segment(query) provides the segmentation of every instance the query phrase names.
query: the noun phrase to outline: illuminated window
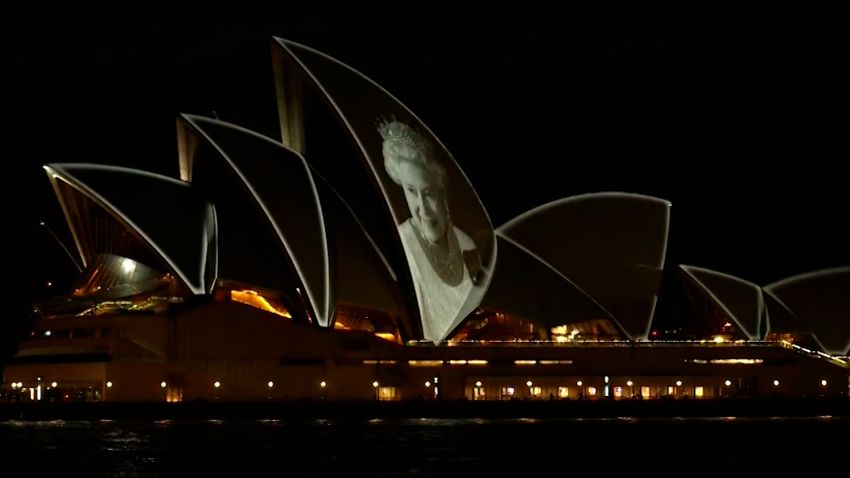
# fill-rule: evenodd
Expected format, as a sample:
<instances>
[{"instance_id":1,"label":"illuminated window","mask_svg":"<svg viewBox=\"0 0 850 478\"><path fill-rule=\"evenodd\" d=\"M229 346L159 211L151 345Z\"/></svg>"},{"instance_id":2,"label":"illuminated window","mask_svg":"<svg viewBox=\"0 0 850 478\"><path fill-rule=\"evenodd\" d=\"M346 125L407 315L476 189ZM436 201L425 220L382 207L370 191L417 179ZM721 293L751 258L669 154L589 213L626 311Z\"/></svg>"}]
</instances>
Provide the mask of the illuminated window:
<instances>
[{"instance_id":1,"label":"illuminated window","mask_svg":"<svg viewBox=\"0 0 850 478\"><path fill-rule=\"evenodd\" d=\"M621 386L618 386L614 387L614 397L617 398L621 398L623 394L623 390Z\"/></svg>"},{"instance_id":2,"label":"illuminated window","mask_svg":"<svg viewBox=\"0 0 850 478\"><path fill-rule=\"evenodd\" d=\"M382 401L387 401L396 400L401 397L397 397L397 391L396 387L378 387L378 399Z\"/></svg>"},{"instance_id":3,"label":"illuminated window","mask_svg":"<svg viewBox=\"0 0 850 478\"><path fill-rule=\"evenodd\" d=\"M473 389L473 400L484 400L485 398L485 390L481 387L476 387L474 388Z\"/></svg>"},{"instance_id":4,"label":"illuminated window","mask_svg":"<svg viewBox=\"0 0 850 478\"><path fill-rule=\"evenodd\" d=\"M700 386L696 386L695 389L695 397L700 398L702 398L704 395L704 387Z\"/></svg>"},{"instance_id":5,"label":"illuminated window","mask_svg":"<svg viewBox=\"0 0 850 478\"><path fill-rule=\"evenodd\" d=\"M587 393L591 396L595 396L597 392L597 388L593 386L589 386L588 388L587 386Z\"/></svg>"},{"instance_id":6,"label":"illuminated window","mask_svg":"<svg viewBox=\"0 0 850 478\"><path fill-rule=\"evenodd\" d=\"M513 397L515 393L515 388L513 387L501 387L501 391L500 389L502 399L509 399Z\"/></svg>"},{"instance_id":7,"label":"illuminated window","mask_svg":"<svg viewBox=\"0 0 850 478\"><path fill-rule=\"evenodd\" d=\"M558 397L561 398L568 398L569 396L569 388L567 387L558 387Z\"/></svg>"},{"instance_id":8,"label":"illuminated window","mask_svg":"<svg viewBox=\"0 0 850 478\"><path fill-rule=\"evenodd\" d=\"M674 395L675 393L675 388L672 386L668 386L667 389L667 394L670 395Z\"/></svg>"},{"instance_id":9,"label":"illuminated window","mask_svg":"<svg viewBox=\"0 0 850 478\"><path fill-rule=\"evenodd\" d=\"M641 389L641 397L646 399L650 398L651 395L649 386L642 386Z\"/></svg>"},{"instance_id":10,"label":"illuminated window","mask_svg":"<svg viewBox=\"0 0 850 478\"><path fill-rule=\"evenodd\" d=\"M536 397L540 397L542 394L542 388L538 386L532 386L534 387L530 387L530 390L531 396Z\"/></svg>"}]
</instances>

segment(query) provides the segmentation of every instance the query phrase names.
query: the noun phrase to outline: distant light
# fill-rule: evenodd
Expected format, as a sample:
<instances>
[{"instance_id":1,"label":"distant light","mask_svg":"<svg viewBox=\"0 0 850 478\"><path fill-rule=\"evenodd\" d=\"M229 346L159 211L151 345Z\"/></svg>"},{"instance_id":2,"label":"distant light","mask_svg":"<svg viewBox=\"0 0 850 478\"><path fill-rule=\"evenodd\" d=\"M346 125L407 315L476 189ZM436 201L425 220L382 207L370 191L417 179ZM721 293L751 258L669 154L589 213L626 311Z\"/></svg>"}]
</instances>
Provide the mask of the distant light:
<instances>
[{"instance_id":1,"label":"distant light","mask_svg":"<svg viewBox=\"0 0 850 478\"><path fill-rule=\"evenodd\" d=\"M583 384L584 383L580 380L578 381L577 382L577 386L581 387Z\"/></svg>"},{"instance_id":2,"label":"distant light","mask_svg":"<svg viewBox=\"0 0 850 478\"><path fill-rule=\"evenodd\" d=\"M431 382L430 381L426 381L425 384L426 388L430 387L431 386Z\"/></svg>"},{"instance_id":3,"label":"distant light","mask_svg":"<svg viewBox=\"0 0 850 478\"><path fill-rule=\"evenodd\" d=\"M482 387L482 382L480 381L478 381L475 383L476 387Z\"/></svg>"},{"instance_id":4,"label":"distant light","mask_svg":"<svg viewBox=\"0 0 850 478\"><path fill-rule=\"evenodd\" d=\"M604 383L609 383L609 376L604 376Z\"/></svg>"},{"instance_id":5,"label":"distant light","mask_svg":"<svg viewBox=\"0 0 850 478\"><path fill-rule=\"evenodd\" d=\"M48 287L52 287L53 284L52 281L47 281L46 286Z\"/></svg>"},{"instance_id":6,"label":"distant light","mask_svg":"<svg viewBox=\"0 0 850 478\"><path fill-rule=\"evenodd\" d=\"M58 384L56 381L54 381L51 383L51 387L56 388Z\"/></svg>"},{"instance_id":7,"label":"distant light","mask_svg":"<svg viewBox=\"0 0 850 478\"><path fill-rule=\"evenodd\" d=\"M325 381L321 381L320 383L320 387L325 388L327 384Z\"/></svg>"},{"instance_id":8,"label":"distant light","mask_svg":"<svg viewBox=\"0 0 850 478\"><path fill-rule=\"evenodd\" d=\"M629 380L626 383L629 387L633 386L633 381Z\"/></svg>"},{"instance_id":9,"label":"distant light","mask_svg":"<svg viewBox=\"0 0 850 478\"><path fill-rule=\"evenodd\" d=\"M682 386L682 382L681 380L677 380L675 383L677 387L678 387Z\"/></svg>"},{"instance_id":10,"label":"distant light","mask_svg":"<svg viewBox=\"0 0 850 478\"><path fill-rule=\"evenodd\" d=\"M18 388L22 388L23 387L23 383L19 381L18 383L17 381L17 386Z\"/></svg>"},{"instance_id":11,"label":"distant light","mask_svg":"<svg viewBox=\"0 0 850 478\"><path fill-rule=\"evenodd\" d=\"M732 382L728 379L724 382L727 387L732 385Z\"/></svg>"},{"instance_id":12,"label":"distant light","mask_svg":"<svg viewBox=\"0 0 850 478\"><path fill-rule=\"evenodd\" d=\"M48 330L44 332L44 336L49 337L52 335L52 331Z\"/></svg>"},{"instance_id":13,"label":"distant light","mask_svg":"<svg viewBox=\"0 0 850 478\"><path fill-rule=\"evenodd\" d=\"M379 386L379 382L377 381L373 381L372 384L373 388L377 388Z\"/></svg>"},{"instance_id":14,"label":"distant light","mask_svg":"<svg viewBox=\"0 0 850 478\"><path fill-rule=\"evenodd\" d=\"M269 381L267 384L269 388L273 388L274 387L274 383L273 381Z\"/></svg>"},{"instance_id":15,"label":"distant light","mask_svg":"<svg viewBox=\"0 0 850 478\"><path fill-rule=\"evenodd\" d=\"M112 388L113 384L111 381L107 381L106 383L106 387L108 388Z\"/></svg>"},{"instance_id":16,"label":"distant light","mask_svg":"<svg viewBox=\"0 0 850 478\"><path fill-rule=\"evenodd\" d=\"M213 384L215 388L219 388L221 385L222 384L218 381L215 381Z\"/></svg>"},{"instance_id":17,"label":"distant light","mask_svg":"<svg viewBox=\"0 0 850 478\"><path fill-rule=\"evenodd\" d=\"M17 384L18 383L14 382L12 384L11 382L11 386L13 389L17 388Z\"/></svg>"},{"instance_id":18,"label":"distant light","mask_svg":"<svg viewBox=\"0 0 850 478\"><path fill-rule=\"evenodd\" d=\"M532 387L533 383L533 382L529 380L529 381L526 382L526 384L528 387Z\"/></svg>"},{"instance_id":19,"label":"distant light","mask_svg":"<svg viewBox=\"0 0 850 478\"><path fill-rule=\"evenodd\" d=\"M780 382L779 380L774 380L773 383L774 386L779 386Z\"/></svg>"},{"instance_id":20,"label":"distant light","mask_svg":"<svg viewBox=\"0 0 850 478\"><path fill-rule=\"evenodd\" d=\"M160 384L161 388L166 388L167 384L165 381L162 381Z\"/></svg>"},{"instance_id":21,"label":"distant light","mask_svg":"<svg viewBox=\"0 0 850 478\"><path fill-rule=\"evenodd\" d=\"M827 381L826 379L822 379L821 381L821 385L825 387L826 387L828 382Z\"/></svg>"}]
</instances>

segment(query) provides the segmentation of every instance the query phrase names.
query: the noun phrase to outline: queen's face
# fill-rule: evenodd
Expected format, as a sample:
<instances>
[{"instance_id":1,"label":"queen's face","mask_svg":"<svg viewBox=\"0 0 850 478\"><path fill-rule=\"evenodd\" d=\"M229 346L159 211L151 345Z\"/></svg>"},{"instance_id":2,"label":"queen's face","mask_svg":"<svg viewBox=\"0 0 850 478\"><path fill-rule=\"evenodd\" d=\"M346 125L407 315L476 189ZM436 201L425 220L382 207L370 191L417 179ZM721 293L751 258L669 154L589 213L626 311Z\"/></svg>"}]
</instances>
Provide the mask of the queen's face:
<instances>
[{"instance_id":1,"label":"queen's face","mask_svg":"<svg viewBox=\"0 0 850 478\"><path fill-rule=\"evenodd\" d=\"M402 161L397 170L397 176L404 190L405 196L414 225L421 235L423 239L430 243L435 244L446 237L447 219L447 211L444 191L436 174L428 170L418 162Z\"/></svg>"}]
</instances>

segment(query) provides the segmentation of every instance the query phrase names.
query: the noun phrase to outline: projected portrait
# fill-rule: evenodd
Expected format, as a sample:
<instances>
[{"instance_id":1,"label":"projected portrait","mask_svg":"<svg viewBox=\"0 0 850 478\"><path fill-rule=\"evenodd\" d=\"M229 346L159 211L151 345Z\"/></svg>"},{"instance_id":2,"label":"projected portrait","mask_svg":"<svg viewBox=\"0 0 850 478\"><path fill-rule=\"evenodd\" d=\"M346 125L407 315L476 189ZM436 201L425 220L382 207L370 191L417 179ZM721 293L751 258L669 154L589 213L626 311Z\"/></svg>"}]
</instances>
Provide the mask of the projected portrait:
<instances>
[{"instance_id":1,"label":"projected portrait","mask_svg":"<svg viewBox=\"0 0 850 478\"><path fill-rule=\"evenodd\" d=\"M424 339L439 340L446 334L463 307L473 288L480 281L482 272L480 255L473 238L453 223L449 203L449 187L446 167L435 157L433 145L424 135L403 122L393 120L379 123L378 128L382 141L382 154L386 173L403 192L409 215L398 227L419 299Z\"/></svg>"}]
</instances>

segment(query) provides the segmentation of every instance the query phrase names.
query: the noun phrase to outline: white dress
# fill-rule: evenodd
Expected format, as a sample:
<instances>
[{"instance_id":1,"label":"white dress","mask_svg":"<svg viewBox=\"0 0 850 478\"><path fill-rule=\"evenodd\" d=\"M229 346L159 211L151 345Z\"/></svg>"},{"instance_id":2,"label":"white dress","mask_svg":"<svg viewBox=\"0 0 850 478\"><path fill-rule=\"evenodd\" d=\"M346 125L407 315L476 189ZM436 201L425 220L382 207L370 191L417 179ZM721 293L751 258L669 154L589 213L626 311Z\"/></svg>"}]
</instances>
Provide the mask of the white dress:
<instances>
[{"instance_id":1,"label":"white dress","mask_svg":"<svg viewBox=\"0 0 850 478\"><path fill-rule=\"evenodd\" d=\"M398 226L399 231L410 268L421 316L424 339L437 343L445 338L467 299L473 287L469 272L464 265L463 270L463 278L459 284L455 286L448 285L436 272L422 249L412 225L409 219ZM465 251L475 249L474 241L465 233L456 227L452 226L461 251Z\"/></svg>"}]
</instances>

